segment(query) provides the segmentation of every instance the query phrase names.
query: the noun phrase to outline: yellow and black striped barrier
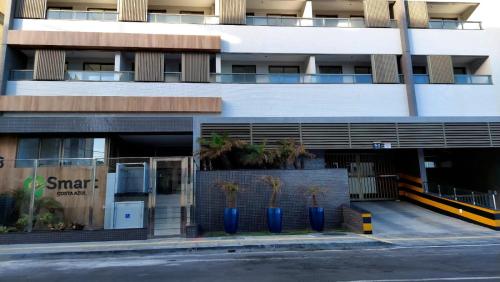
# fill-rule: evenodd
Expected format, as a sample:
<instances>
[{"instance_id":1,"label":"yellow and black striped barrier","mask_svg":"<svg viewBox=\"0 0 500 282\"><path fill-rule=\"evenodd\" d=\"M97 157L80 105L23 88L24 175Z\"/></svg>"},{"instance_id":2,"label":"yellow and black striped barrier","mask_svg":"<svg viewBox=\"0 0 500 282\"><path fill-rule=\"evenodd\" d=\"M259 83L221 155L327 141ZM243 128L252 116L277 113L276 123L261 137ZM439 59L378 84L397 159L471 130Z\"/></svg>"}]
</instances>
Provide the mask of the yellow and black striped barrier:
<instances>
[{"instance_id":1,"label":"yellow and black striped barrier","mask_svg":"<svg viewBox=\"0 0 500 282\"><path fill-rule=\"evenodd\" d=\"M399 187L399 192L400 198L440 213L473 223L490 228L497 231L500 231L500 211L490 209L476 206L469 204L425 193L421 179L408 175L400 174Z\"/></svg>"},{"instance_id":2,"label":"yellow and black striped barrier","mask_svg":"<svg viewBox=\"0 0 500 282\"><path fill-rule=\"evenodd\" d=\"M358 207L354 204L349 205L342 205L343 223L344 227L353 232L365 234L373 234L372 219L372 214L369 212Z\"/></svg>"}]
</instances>

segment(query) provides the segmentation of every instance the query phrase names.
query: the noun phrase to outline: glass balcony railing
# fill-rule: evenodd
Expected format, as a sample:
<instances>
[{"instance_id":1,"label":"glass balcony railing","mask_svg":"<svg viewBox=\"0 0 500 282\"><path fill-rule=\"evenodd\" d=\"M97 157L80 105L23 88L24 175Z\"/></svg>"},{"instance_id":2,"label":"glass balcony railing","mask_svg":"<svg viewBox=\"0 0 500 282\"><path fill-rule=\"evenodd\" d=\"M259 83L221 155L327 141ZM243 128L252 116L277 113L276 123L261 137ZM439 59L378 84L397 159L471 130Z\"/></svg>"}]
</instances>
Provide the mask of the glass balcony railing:
<instances>
[{"instance_id":1,"label":"glass balcony railing","mask_svg":"<svg viewBox=\"0 0 500 282\"><path fill-rule=\"evenodd\" d=\"M454 84L458 84L481 85L490 85L493 83L492 80L492 76L490 75L455 75L454 78ZM430 80L429 75L425 74L418 74L413 76L415 85L416 84L430 84Z\"/></svg>"},{"instance_id":2,"label":"glass balcony railing","mask_svg":"<svg viewBox=\"0 0 500 282\"><path fill-rule=\"evenodd\" d=\"M118 21L118 12L104 11L84 11L62 10L47 10L47 19L62 20L79 20L102 21Z\"/></svg>"},{"instance_id":3,"label":"glass balcony railing","mask_svg":"<svg viewBox=\"0 0 500 282\"><path fill-rule=\"evenodd\" d=\"M164 77L164 81L168 83L176 83L181 82L181 73L179 72L165 72Z\"/></svg>"},{"instance_id":4,"label":"glass balcony railing","mask_svg":"<svg viewBox=\"0 0 500 282\"><path fill-rule=\"evenodd\" d=\"M246 25L263 26L300 26L305 27L309 26L316 27L327 27L350 28L364 28L366 27L364 19L360 18L307 18L285 17L270 17L248 16L246 19ZM390 27L397 27L396 21L392 20L391 21Z\"/></svg>"},{"instance_id":5,"label":"glass balcony railing","mask_svg":"<svg viewBox=\"0 0 500 282\"><path fill-rule=\"evenodd\" d=\"M215 83L230 84L369 84L373 83L372 74L317 74L311 75L313 74L237 74L234 73L230 74L211 74L211 82Z\"/></svg>"},{"instance_id":6,"label":"glass balcony railing","mask_svg":"<svg viewBox=\"0 0 500 282\"><path fill-rule=\"evenodd\" d=\"M65 80L74 81L92 81L125 82L134 81L134 72L126 71L122 72L106 71L67 71L65 76Z\"/></svg>"},{"instance_id":7,"label":"glass balcony railing","mask_svg":"<svg viewBox=\"0 0 500 282\"><path fill-rule=\"evenodd\" d=\"M219 17L215 16L196 15L182 14L177 14L155 13L149 13L148 16L148 22L158 23L177 24L205 24L214 25L219 24Z\"/></svg>"},{"instance_id":8,"label":"glass balcony railing","mask_svg":"<svg viewBox=\"0 0 500 282\"><path fill-rule=\"evenodd\" d=\"M442 29L463 30L482 30L482 23L477 21L467 21L447 20L430 20L429 23L429 28L432 29Z\"/></svg>"},{"instance_id":9,"label":"glass balcony railing","mask_svg":"<svg viewBox=\"0 0 500 282\"><path fill-rule=\"evenodd\" d=\"M14 70L10 72L10 80L15 81L29 81L33 80L33 70Z\"/></svg>"}]
</instances>

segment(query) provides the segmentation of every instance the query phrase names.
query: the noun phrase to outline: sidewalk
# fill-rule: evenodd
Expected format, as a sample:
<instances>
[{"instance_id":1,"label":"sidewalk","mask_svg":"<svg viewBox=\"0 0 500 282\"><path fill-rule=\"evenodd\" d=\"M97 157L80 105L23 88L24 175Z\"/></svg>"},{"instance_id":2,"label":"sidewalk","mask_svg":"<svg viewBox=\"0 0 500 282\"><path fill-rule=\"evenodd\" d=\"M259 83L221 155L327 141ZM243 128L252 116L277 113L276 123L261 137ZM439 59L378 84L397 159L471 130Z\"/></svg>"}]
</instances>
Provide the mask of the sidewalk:
<instances>
[{"instance_id":1,"label":"sidewalk","mask_svg":"<svg viewBox=\"0 0 500 282\"><path fill-rule=\"evenodd\" d=\"M234 236L199 238L191 239L177 238L154 239L143 241L125 241L70 243L36 244L0 245L0 258L10 257L20 257L25 258L55 255L75 255L108 254L135 253L146 254L219 250L233 251L238 250L271 249L309 249L313 250L322 249L345 249L352 248L386 246L391 244L365 236L351 233L336 233L332 234L283 235L261 236Z\"/></svg>"}]
</instances>

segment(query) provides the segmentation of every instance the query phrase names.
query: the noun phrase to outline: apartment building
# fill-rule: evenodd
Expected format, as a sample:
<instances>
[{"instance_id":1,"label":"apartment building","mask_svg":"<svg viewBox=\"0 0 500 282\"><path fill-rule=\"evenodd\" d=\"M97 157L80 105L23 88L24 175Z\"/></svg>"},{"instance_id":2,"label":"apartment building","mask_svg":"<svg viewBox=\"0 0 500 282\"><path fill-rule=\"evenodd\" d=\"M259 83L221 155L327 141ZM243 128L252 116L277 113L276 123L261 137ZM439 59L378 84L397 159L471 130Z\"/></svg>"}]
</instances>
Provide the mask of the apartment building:
<instances>
[{"instance_id":1,"label":"apartment building","mask_svg":"<svg viewBox=\"0 0 500 282\"><path fill-rule=\"evenodd\" d=\"M153 235L178 235L189 222L192 203L193 180L199 167L196 157L198 139L218 132L252 143L265 143L271 146L284 138L293 138L317 155L311 167L348 168L352 200L397 199L397 174L403 172L420 177L427 189L457 186L486 193L499 181L500 110L500 22L497 15L500 5L493 0L435 0L429 1L377 0L103 0L19 0L6 2L3 24L0 112L0 191L13 188L20 183L37 183L40 173L55 190L63 185L97 187L116 185L109 173L142 175L144 186L133 196L144 201L138 209L157 208L157 217L181 206L183 211L167 223L153 223ZM113 228L112 216L101 208L109 204L105 188L80 200L60 200L69 204L92 201L95 211L75 212L75 217L91 224ZM140 227L148 219L139 217Z\"/></svg>"}]
</instances>

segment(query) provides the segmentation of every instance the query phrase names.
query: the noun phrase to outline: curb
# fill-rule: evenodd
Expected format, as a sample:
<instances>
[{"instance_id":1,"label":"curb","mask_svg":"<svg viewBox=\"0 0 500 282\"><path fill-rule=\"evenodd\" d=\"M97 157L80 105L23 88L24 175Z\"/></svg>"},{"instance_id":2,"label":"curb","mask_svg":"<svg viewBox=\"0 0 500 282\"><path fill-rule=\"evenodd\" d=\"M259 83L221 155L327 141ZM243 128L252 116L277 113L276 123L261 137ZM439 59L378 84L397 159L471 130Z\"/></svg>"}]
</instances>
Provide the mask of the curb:
<instances>
[{"instance_id":1,"label":"curb","mask_svg":"<svg viewBox=\"0 0 500 282\"><path fill-rule=\"evenodd\" d=\"M109 255L155 255L162 254L183 253L187 252L190 253L208 251L225 251L229 253L233 253L237 251L248 251L246 252L265 250L272 251L276 250L303 251L336 250L348 250L369 247L384 247L391 246L394 244L378 241L371 242L334 243L280 244L266 244L244 245L222 246L200 247L159 248L127 250L103 250L59 252L37 253L22 253L0 254L0 259L19 259L48 258L83 257Z\"/></svg>"}]
</instances>

